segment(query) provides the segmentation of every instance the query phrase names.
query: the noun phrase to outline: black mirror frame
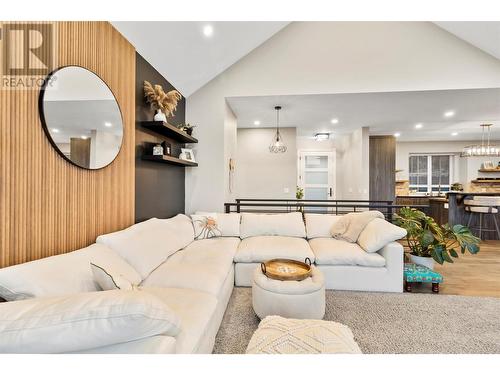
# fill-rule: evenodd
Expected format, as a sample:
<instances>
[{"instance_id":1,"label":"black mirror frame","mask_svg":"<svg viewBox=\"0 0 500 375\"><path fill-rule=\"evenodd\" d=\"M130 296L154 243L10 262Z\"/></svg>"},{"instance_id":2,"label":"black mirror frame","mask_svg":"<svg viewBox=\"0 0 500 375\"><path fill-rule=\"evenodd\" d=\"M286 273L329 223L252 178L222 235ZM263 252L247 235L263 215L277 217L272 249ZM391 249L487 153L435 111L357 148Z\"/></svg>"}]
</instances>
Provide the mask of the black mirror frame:
<instances>
[{"instance_id":1,"label":"black mirror frame","mask_svg":"<svg viewBox=\"0 0 500 375\"><path fill-rule=\"evenodd\" d=\"M125 135L125 125L119 101L117 100L116 96L107 83L96 73L85 67L77 65L66 65L57 68L51 72L46 76L40 89L39 95L38 106L39 115L43 130L52 146L61 157L73 165L81 169L89 171L97 171L106 168L115 162L121 151L123 146ZM75 67L84 69L93 74L103 82L111 93L118 107L122 124L122 140L118 151L112 161L100 168L87 168L77 164L70 159L62 152L54 141L50 133L45 117L43 106L44 94L51 79L58 71L71 67Z\"/></svg>"}]
</instances>

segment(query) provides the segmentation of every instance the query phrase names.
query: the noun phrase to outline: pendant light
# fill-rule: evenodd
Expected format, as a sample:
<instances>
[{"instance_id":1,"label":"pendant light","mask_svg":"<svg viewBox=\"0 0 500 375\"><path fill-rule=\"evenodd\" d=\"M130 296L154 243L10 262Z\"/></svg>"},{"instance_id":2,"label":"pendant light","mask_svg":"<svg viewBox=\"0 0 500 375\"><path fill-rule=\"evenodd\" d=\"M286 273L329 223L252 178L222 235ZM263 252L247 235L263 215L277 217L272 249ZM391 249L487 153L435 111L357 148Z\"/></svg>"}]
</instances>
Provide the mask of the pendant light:
<instances>
[{"instance_id":1,"label":"pendant light","mask_svg":"<svg viewBox=\"0 0 500 375\"><path fill-rule=\"evenodd\" d=\"M462 157L483 156L500 156L500 147L495 145L490 145L490 136L491 128L492 124L481 124L482 130L482 136L481 145L470 145L463 148L461 155ZM487 130L487 140L485 144L485 133Z\"/></svg>"},{"instance_id":2,"label":"pendant light","mask_svg":"<svg viewBox=\"0 0 500 375\"><path fill-rule=\"evenodd\" d=\"M277 116L277 120L276 133L268 150L272 153L285 153L287 149L287 148L282 139L279 129L279 111L281 110L281 106L275 106L275 108Z\"/></svg>"}]
</instances>

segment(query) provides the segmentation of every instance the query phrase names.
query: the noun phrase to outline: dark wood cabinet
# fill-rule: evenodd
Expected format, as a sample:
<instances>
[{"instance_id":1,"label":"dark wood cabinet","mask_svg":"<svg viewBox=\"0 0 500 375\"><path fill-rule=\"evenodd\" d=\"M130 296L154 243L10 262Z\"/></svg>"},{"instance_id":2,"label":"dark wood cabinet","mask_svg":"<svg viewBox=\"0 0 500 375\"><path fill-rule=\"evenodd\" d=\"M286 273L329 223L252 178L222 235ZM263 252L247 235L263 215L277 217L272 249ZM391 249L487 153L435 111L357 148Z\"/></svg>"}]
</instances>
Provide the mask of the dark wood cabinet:
<instances>
[{"instance_id":1,"label":"dark wood cabinet","mask_svg":"<svg viewBox=\"0 0 500 375\"><path fill-rule=\"evenodd\" d=\"M396 144L394 136L370 136L369 141L369 200L386 200L391 201L395 199L395 150Z\"/></svg>"}]
</instances>

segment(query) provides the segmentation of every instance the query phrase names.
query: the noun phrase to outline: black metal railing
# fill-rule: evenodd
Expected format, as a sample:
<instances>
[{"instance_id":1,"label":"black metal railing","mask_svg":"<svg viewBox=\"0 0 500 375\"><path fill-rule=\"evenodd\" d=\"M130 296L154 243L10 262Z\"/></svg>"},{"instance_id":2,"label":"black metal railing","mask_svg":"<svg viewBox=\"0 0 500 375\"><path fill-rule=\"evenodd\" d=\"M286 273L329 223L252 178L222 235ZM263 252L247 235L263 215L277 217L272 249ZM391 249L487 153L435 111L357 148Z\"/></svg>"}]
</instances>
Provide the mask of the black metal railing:
<instances>
[{"instance_id":1,"label":"black metal railing","mask_svg":"<svg viewBox=\"0 0 500 375\"><path fill-rule=\"evenodd\" d=\"M235 212L276 213L291 212L298 211L304 213L320 213L340 215L352 212L357 212L369 210L377 210L382 212L388 221L392 221L394 213L398 212L401 207L414 207L429 214L429 205L396 205L393 201L385 200L308 200L286 199L235 199L235 202L225 203L224 208L226 213Z\"/></svg>"}]
</instances>

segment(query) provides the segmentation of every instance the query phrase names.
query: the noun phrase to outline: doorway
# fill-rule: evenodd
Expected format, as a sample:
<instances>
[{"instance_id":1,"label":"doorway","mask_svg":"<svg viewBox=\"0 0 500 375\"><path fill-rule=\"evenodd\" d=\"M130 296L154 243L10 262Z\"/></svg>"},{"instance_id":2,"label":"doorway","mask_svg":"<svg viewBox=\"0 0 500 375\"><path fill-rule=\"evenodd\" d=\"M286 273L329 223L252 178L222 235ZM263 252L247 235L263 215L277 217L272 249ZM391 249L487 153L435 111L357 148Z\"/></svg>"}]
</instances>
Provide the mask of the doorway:
<instances>
[{"instance_id":1,"label":"doorway","mask_svg":"<svg viewBox=\"0 0 500 375\"><path fill-rule=\"evenodd\" d=\"M318 151L298 150L298 170L297 185L304 190L304 200L334 200L336 195L335 182L335 153L331 151Z\"/></svg>"}]
</instances>

